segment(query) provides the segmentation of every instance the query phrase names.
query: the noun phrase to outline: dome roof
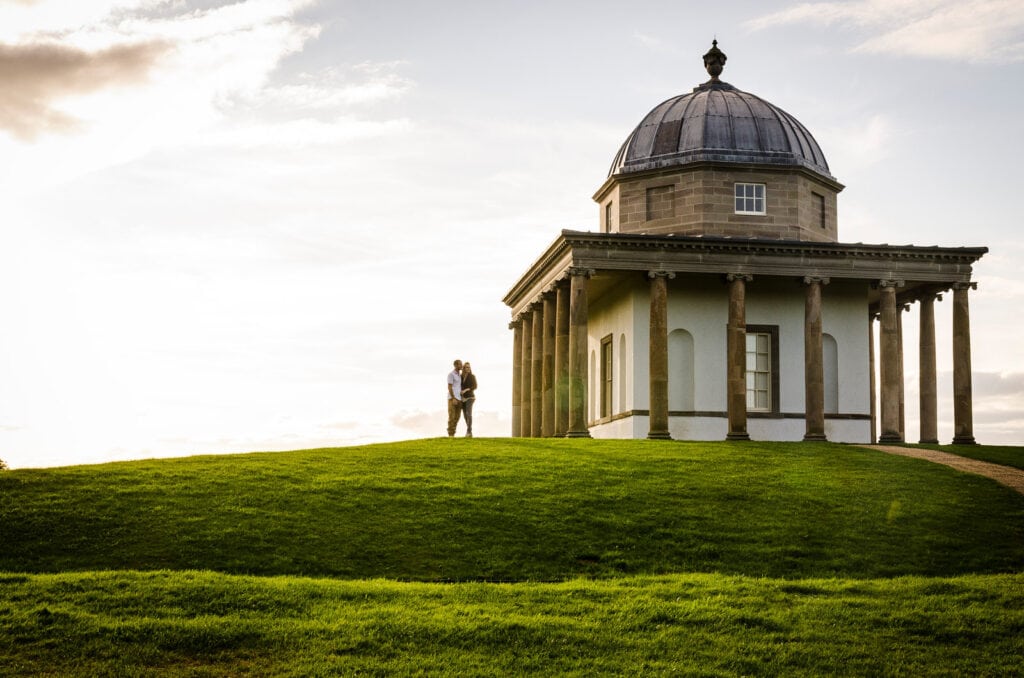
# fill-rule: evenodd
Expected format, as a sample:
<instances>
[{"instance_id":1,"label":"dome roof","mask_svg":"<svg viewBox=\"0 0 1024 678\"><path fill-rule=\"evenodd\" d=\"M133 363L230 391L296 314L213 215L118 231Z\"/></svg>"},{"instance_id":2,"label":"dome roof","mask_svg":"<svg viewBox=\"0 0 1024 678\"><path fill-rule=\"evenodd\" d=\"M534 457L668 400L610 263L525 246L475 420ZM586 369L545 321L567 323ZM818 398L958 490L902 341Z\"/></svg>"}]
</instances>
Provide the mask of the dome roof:
<instances>
[{"instance_id":1,"label":"dome roof","mask_svg":"<svg viewBox=\"0 0 1024 678\"><path fill-rule=\"evenodd\" d=\"M712 78L692 91L672 98L660 104L644 117L619 150L609 171L609 176L703 162L773 165L802 167L834 181L820 147L807 129L791 115L759 97L740 90L718 79L726 56L717 49L717 40L704 59Z\"/></svg>"}]
</instances>

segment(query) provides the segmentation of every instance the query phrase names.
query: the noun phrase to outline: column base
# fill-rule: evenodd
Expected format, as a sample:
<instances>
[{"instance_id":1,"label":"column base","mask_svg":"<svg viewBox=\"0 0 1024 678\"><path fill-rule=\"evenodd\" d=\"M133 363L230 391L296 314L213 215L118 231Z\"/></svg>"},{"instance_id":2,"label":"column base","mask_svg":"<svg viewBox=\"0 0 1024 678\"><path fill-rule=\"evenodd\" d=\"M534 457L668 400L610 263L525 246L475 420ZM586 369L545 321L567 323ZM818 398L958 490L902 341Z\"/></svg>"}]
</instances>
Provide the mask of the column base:
<instances>
[{"instance_id":1,"label":"column base","mask_svg":"<svg viewBox=\"0 0 1024 678\"><path fill-rule=\"evenodd\" d=\"M652 440L672 440L670 433L667 431L660 431L658 432L652 431L648 433L647 439Z\"/></svg>"},{"instance_id":2,"label":"column base","mask_svg":"<svg viewBox=\"0 0 1024 678\"><path fill-rule=\"evenodd\" d=\"M803 441L808 442L827 442L827 438L825 434L815 433L808 433L803 437Z\"/></svg>"},{"instance_id":3,"label":"column base","mask_svg":"<svg viewBox=\"0 0 1024 678\"><path fill-rule=\"evenodd\" d=\"M570 431L565 434L565 438L590 438L592 437L589 431Z\"/></svg>"},{"instance_id":4,"label":"column base","mask_svg":"<svg viewBox=\"0 0 1024 678\"><path fill-rule=\"evenodd\" d=\"M973 436L958 436L953 438L952 443L954 445L976 445L977 443Z\"/></svg>"},{"instance_id":5,"label":"column base","mask_svg":"<svg viewBox=\"0 0 1024 678\"><path fill-rule=\"evenodd\" d=\"M884 433L878 438L879 444L895 443L900 444L904 443L903 439L899 434L895 433L888 434Z\"/></svg>"},{"instance_id":6,"label":"column base","mask_svg":"<svg viewBox=\"0 0 1024 678\"><path fill-rule=\"evenodd\" d=\"M749 434L745 432L732 432L727 434L726 440L750 440Z\"/></svg>"},{"instance_id":7,"label":"column base","mask_svg":"<svg viewBox=\"0 0 1024 678\"><path fill-rule=\"evenodd\" d=\"M939 443L938 439L920 439L918 444L939 444Z\"/></svg>"}]
</instances>

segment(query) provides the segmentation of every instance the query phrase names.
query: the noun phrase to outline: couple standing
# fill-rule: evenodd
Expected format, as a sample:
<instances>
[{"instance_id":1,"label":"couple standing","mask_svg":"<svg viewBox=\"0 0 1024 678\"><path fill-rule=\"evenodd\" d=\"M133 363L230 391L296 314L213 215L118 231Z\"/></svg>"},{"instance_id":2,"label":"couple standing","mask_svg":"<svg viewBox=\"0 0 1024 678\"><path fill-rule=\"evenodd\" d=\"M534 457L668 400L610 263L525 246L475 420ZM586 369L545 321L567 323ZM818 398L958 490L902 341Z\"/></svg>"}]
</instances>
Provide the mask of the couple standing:
<instances>
[{"instance_id":1,"label":"couple standing","mask_svg":"<svg viewBox=\"0 0 1024 678\"><path fill-rule=\"evenodd\" d=\"M454 437L455 431L461 415L465 417L467 428L466 437L472 438L472 411L477 383L469 362L464 363L460 360L454 360L454 370L447 375L448 399L448 425L447 432L449 437Z\"/></svg>"}]
</instances>

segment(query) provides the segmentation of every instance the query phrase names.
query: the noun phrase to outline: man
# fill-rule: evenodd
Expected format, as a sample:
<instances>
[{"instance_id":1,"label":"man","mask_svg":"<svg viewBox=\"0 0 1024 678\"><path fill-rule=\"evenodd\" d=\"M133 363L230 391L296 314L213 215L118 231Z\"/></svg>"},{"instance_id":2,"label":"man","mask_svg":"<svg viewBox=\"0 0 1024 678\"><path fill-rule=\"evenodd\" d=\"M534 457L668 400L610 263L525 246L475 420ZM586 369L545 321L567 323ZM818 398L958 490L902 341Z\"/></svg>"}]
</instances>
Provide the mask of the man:
<instances>
[{"instance_id":1,"label":"man","mask_svg":"<svg viewBox=\"0 0 1024 678\"><path fill-rule=\"evenodd\" d=\"M448 398L448 426L447 431L449 437L453 437L462 412L462 402L461 398L462 382L461 376L462 366L462 361L457 359L453 362L454 368L452 372L448 374L447 378Z\"/></svg>"}]
</instances>

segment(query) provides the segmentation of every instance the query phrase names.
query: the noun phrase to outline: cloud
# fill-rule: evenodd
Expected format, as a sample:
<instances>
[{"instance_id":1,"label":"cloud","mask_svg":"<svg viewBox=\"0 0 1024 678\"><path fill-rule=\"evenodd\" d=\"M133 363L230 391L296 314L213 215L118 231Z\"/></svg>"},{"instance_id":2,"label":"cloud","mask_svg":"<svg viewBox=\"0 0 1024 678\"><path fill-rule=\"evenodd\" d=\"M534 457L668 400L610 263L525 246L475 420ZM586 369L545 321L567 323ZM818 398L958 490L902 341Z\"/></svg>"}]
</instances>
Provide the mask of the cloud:
<instances>
[{"instance_id":1,"label":"cloud","mask_svg":"<svg viewBox=\"0 0 1024 678\"><path fill-rule=\"evenodd\" d=\"M76 127L76 119L54 107L55 102L68 96L82 94L109 87L129 85L145 80L154 63L171 48L166 42L155 41L114 46L94 52L56 44L0 45L0 126L22 139L30 140L43 132L64 132Z\"/></svg>"},{"instance_id":2,"label":"cloud","mask_svg":"<svg viewBox=\"0 0 1024 678\"><path fill-rule=\"evenodd\" d=\"M427 437L440 434L438 432L445 428L447 420L447 412L441 409L432 412L416 411L401 411L389 418L390 423L400 429L414 433L417 437Z\"/></svg>"},{"instance_id":3,"label":"cloud","mask_svg":"<svg viewBox=\"0 0 1024 678\"><path fill-rule=\"evenodd\" d=\"M864 169L885 161L889 154L895 135L894 126L886 116L876 114L859 117L850 121L844 126L822 126L816 131L816 136L828 150L832 166L841 167L848 171Z\"/></svg>"},{"instance_id":4,"label":"cloud","mask_svg":"<svg viewBox=\"0 0 1024 678\"><path fill-rule=\"evenodd\" d=\"M299 75L296 82L274 87L266 87L258 93L258 98L251 98L245 102L262 107L276 106L302 110L318 110L365 105L398 99L412 88L413 83L396 72L406 63L401 61L379 63L363 62L347 67L332 67L315 74L305 73Z\"/></svg>"},{"instance_id":5,"label":"cloud","mask_svg":"<svg viewBox=\"0 0 1024 678\"><path fill-rule=\"evenodd\" d=\"M634 30L632 38L651 51L658 53L671 53L675 51L670 47L660 38L641 32L638 30Z\"/></svg>"},{"instance_id":6,"label":"cloud","mask_svg":"<svg viewBox=\"0 0 1024 678\"><path fill-rule=\"evenodd\" d=\"M1001 397L1013 396L1024 398L1024 373L1012 373L1002 374L990 372L973 372L972 377L972 386L975 394L985 397Z\"/></svg>"},{"instance_id":7,"label":"cloud","mask_svg":"<svg viewBox=\"0 0 1024 678\"><path fill-rule=\"evenodd\" d=\"M853 2L806 2L749 21L745 25L752 30L761 30L798 23L813 23L821 25L847 25L879 33L863 40L854 47L854 51L954 60L966 60L973 63L1012 63L1024 60L1024 4L1017 0L976 0L967 2L952 0L861 0Z\"/></svg>"},{"instance_id":8,"label":"cloud","mask_svg":"<svg viewBox=\"0 0 1024 678\"><path fill-rule=\"evenodd\" d=\"M170 0L97 0L96 4L65 0L44 0L26 8L0 5L0 45L5 46L0 61L0 150L8 161L0 172L0 181L13 192L32 193L108 167L130 163L146 155L180 148L225 147L232 139L218 140L218 135L234 136L243 149L265 143L251 141L259 136L287 148L382 133L379 126L354 124L343 111L323 106L339 83L328 78L285 75L278 70L283 58L301 51L320 34L320 26L299 19L298 12L311 4L309 0L251 0L198 9ZM377 74L370 65L349 70L355 74L343 84L362 86L334 99L363 101L394 95L405 86L394 72ZM312 104L289 107L274 93L289 86L274 80L282 76L305 87Z\"/></svg>"}]
</instances>

